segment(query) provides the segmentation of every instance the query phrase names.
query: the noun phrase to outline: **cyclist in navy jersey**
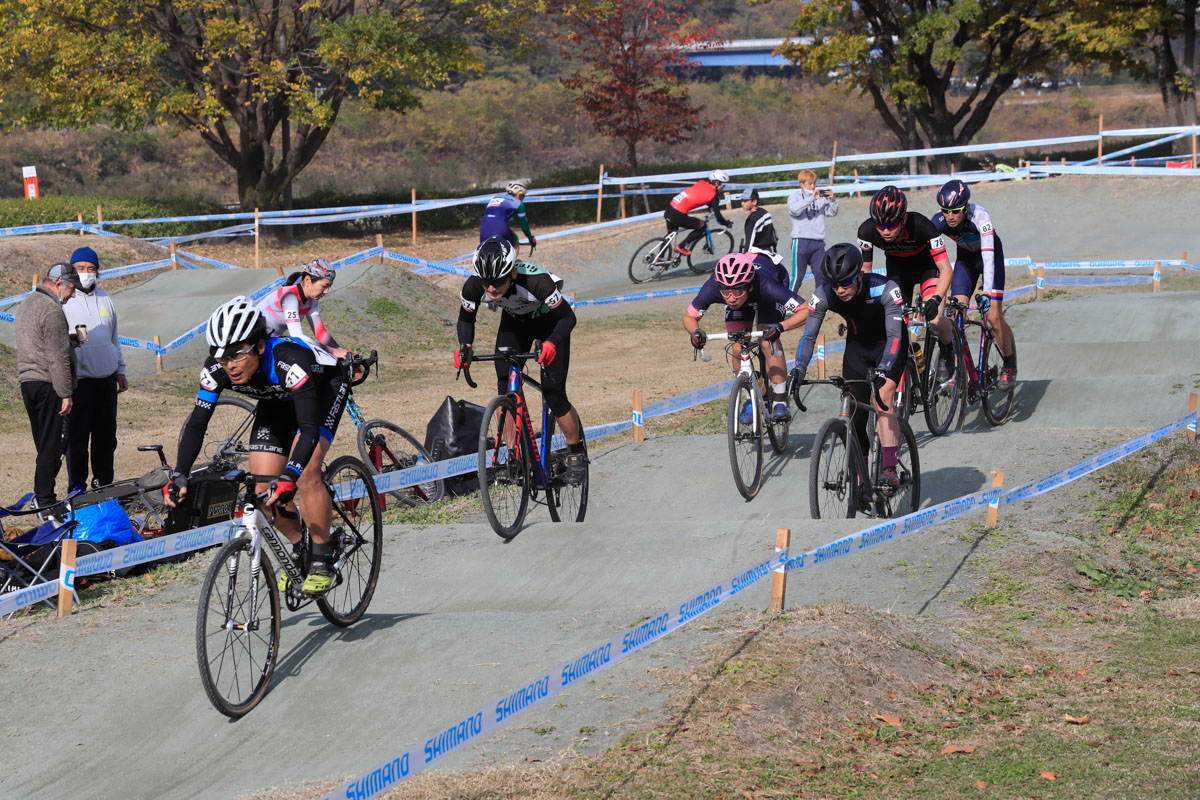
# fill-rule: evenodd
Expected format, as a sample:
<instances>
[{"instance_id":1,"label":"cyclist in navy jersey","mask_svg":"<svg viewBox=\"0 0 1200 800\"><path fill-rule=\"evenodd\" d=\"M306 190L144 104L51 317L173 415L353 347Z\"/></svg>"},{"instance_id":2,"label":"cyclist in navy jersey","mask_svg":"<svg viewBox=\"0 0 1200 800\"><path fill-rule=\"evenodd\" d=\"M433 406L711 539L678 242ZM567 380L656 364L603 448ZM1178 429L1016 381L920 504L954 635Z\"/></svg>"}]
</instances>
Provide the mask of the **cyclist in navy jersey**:
<instances>
[{"instance_id":1,"label":"cyclist in navy jersey","mask_svg":"<svg viewBox=\"0 0 1200 800\"><path fill-rule=\"evenodd\" d=\"M721 170L713 170L706 178L698 181L673 197L663 215L669 230L688 228L692 231L683 241L675 246L675 251L685 256L691 255L692 247L704 236L705 224L702 219L689 216L689 212L701 208L706 208L714 214L719 224L725 227L733 226L721 213L719 192L724 185L729 182L729 175Z\"/></svg>"},{"instance_id":2,"label":"cyclist in navy jersey","mask_svg":"<svg viewBox=\"0 0 1200 800\"><path fill-rule=\"evenodd\" d=\"M565 393L570 360L570 335L577 321L573 310L561 292L562 280L538 265L517 261L515 250L506 239L492 238L480 245L473 258L474 274L463 285L457 328L459 348L454 355L454 366L460 369L470 365L478 311L481 304L501 312L496 341L497 352L502 346L514 352L528 352L535 339L542 342L538 363L543 367L542 386L546 404L555 416L568 445L564 476L571 483L581 483L586 473L587 458L581 419ZM507 392L510 364L497 360L495 364L498 394Z\"/></svg>"},{"instance_id":3,"label":"cyclist in navy jersey","mask_svg":"<svg viewBox=\"0 0 1200 800\"><path fill-rule=\"evenodd\" d=\"M188 494L187 481L221 392L229 389L258 401L250 438L249 471L258 475L279 475L275 480L257 487L258 492L269 492L266 505L279 511L274 525L295 545L301 540L301 529L292 500L297 494L313 544L313 558L301 592L320 595L332 586L331 501L322 481L322 463L338 427L348 393L346 369L326 352L301 340L268 337L261 313L242 296L220 306L209 318L206 335L211 351L200 373L198 397L181 433L175 468L177 475L164 490L167 505L174 506ZM287 590L287 575L280 577L280 589Z\"/></svg>"},{"instance_id":4,"label":"cyclist in navy jersey","mask_svg":"<svg viewBox=\"0 0 1200 800\"><path fill-rule=\"evenodd\" d=\"M808 312L802 297L774 280L765 278L755 269L753 254L733 253L723 257L684 313L682 323L689 335L692 346L698 350L706 344L707 334L699 325L700 319L711 305L718 303L725 305L725 326L727 331L750 331L756 321L768 344L763 349L771 389L772 417L779 420L789 419L786 396L786 361L779 341L781 332L799 327L805 321ZM733 358L740 358L740 345L734 345Z\"/></svg>"},{"instance_id":5,"label":"cyclist in navy jersey","mask_svg":"<svg viewBox=\"0 0 1200 800\"><path fill-rule=\"evenodd\" d=\"M1015 381L1017 366L1012 331L1002 312L1005 277L1005 263L1002 243L994 227L987 209L970 201L970 189L963 181L955 179L948 182L940 189L937 198L940 210L932 219L937 230L955 240L957 247L957 257L953 272L951 291L958 301L967 303L982 278L983 307L979 309L994 331L998 348L1003 359L1001 374L996 387L1002 391L1011 389Z\"/></svg>"},{"instance_id":6,"label":"cyclist in navy jersey","mask_svg":"<svg viewBox=\"0 0 1200 800\"><path fill-rule=\"evenodd\" d=\"M858 233L858 243L862 253L864 271L872 271L874 250L884 251L887 276L895 281L900 289L905 305L912 304L914 288L919 287L924 319L936 330L941 346L941 381L949 380L954 373L954 360L951 325L944 315L944 300L949 291L953 272L946 253L944 239L929 219L919 213L907 211L907 200L902 190L890 184L879 190L870 201L870 218L861 224Z\"/></svg>"},{"instance_id":7,"label":"cyclist in navy jersey","mask_svg":"<svg viewBox=\"0 0 1200 800\"><path fill-rule=\"evenodd\" d=\"M827 311L838 313L846 321L847 335L843 363L843 376L848 379L872 379L887 410L881 409L867 386L859 384L850 390L863 405L871 401L877 415L877 429L882 450L882 478L898 489L897 456L899 429L893 399L904 368L908 337L907 327L903 323L903 300L901 288L892 278L863 270L861 250L851 243L835 244L827 250L821 268L824 282L816 288L809 301L806 329L794 367L794 379L802 383L813 353L817 336ZM861 452L867 453L866 413L859 408L854 415L854 429Z\"/></svg>"},{"instance_id":8,"label":"cyclist in navy jersey","mask_svg":"<svg viewBox=\"0 0 1200 800\"><path fill-rule=\"evenodd\" d=\"M515 216L532 249L536 244L536 238L531 234L526 215L526 210L523 201L527 188L522 181L513 181L506 186L506 195L497 195L488 202L481 225L479 234L481 243L491 238L501 238L510 242L515 249L519 249L519 239L509 225Z\"/></svg>"},{"instance_id":9,"label":"cyclist in navy jersey","mask_svg":"<svg viewBox=\"0 0 1200 800\"><path fill-rule=\"evenodd\" d=\"M771 214L760 206L760 198L756 189L746 187L739 198L742 209L748 213L744 226L744 237L741 250L755 255L755 267L761 274L774 280L787 288L790 278L787 268L783 266L783 259L777 252L778 237Z\"/></svg>"}]
</instances>

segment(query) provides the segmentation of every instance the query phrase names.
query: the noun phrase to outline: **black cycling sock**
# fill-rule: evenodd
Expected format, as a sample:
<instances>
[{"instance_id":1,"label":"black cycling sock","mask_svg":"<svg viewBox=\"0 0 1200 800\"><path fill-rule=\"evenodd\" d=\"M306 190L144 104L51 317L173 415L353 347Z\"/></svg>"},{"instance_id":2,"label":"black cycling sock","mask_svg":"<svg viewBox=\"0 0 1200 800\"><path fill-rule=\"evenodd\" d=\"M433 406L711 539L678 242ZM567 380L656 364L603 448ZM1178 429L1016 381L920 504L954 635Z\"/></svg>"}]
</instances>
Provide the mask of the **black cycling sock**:
<instances>
[{"instance_id":1,"label":"black cycling sock","mask_svg":"<svg viewBox=\"0 0 1200 800\"><path fill-rule=\"evenodd\" d=\"M1016 356L1015 351L1013 354L1009 355L1002 356L1003 364L1005 368L1016 369Z\"/></svg>"},{"instance_id":2,"label":"black cycling sock","mask_svg":"<svg viewBox=\"0 0 1200 800\"><path fill-rule=\"evenodd\" d=\"M577 443L568 443L568 453L585 453L586 451L584 442L581 441Z\"/></svg>"},{"instance_id":3,"label":"black cycling sock","mask_svg":"<svg viewBox=\"0 0 1200 800\"><path fill-rule=\"evenodd\" d=\"M690 250L704 235L704 229L692 231L684 240L680 245L683 249Z\"/></svg>"},{"instance_id":4,"label":"black cycling sock","mask_svg":"<svg viewBox=\"0 0 1200 800\"><path fill-rule=\"evenodd\" d=\"M312 556L314 560L319 559L327 562L331 560L333 553L333 546L331 542L318 543L314 541L312 547Z\"/></svg>"}]
</instances>

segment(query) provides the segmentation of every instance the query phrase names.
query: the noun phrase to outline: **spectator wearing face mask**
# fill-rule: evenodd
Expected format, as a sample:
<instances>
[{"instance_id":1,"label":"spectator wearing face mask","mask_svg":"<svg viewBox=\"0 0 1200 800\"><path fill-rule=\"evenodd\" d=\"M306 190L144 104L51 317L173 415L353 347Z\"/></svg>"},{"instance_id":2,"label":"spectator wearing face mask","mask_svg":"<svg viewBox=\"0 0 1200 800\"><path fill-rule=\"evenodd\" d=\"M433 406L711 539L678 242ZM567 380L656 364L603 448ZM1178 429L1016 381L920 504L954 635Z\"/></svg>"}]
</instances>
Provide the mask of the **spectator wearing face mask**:
<instances>
[{"instance_id":1,"label":"spectator wearing face mask","mask_svg":"<svg viewBox=\"0 0 1200 800\"><path fill-rule=\"evenodd\" d=\"M74 332L86 325L86 340L81 340L77 351L78 379L67 437L67 457L68 483L71 488L87 486L90 447L91 472L96 485L106 485L114 481L114 455L117 444L117 395L127 389L125 366L118 338L117 316L111 297L97 285L99 257L91 247L80 247L71 254L71 263L79 275L79 290L63 306L70 330Z\"/></svg>"},{"instance_id":2,"label":"spectator wearing face mask","mask_svg":"<svg viewBox=\"0 0 1200 800\"><path fill-rule=\"evenodd\" d=\"M79 276L70 264L59 263L52 266L43 280L21 303L15 314L18 373L23 401L27 411L37 452L34 480L34 489L37 506L44 508L55 504L55 484L61 463L64 419L71 413L75 378L72 343L62 306L80 286Z\"/></svg>"}]
</instances>

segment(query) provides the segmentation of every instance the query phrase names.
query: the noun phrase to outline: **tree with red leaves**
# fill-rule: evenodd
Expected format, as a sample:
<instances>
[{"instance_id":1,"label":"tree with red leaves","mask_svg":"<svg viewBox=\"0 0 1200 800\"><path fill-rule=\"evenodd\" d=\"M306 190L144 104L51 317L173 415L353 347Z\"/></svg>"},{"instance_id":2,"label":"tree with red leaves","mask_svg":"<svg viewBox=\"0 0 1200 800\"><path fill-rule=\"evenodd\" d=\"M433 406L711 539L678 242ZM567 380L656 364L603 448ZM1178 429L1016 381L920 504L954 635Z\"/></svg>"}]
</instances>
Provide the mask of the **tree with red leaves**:
<instances>
[{"instance_id":1,"label":"tree with red leaves","mask_svg":"<svg viewBox=\"0 0 1200 800\"><path fill-rule=\"evenodd\" d=\"M692 106L688 92L679 82L678 73L695 64L684 50L715 44L715 24L697 25L685 16L691 3L684 0L607 0L583 6L573 6L564 16L566 45L561 49L568 60L583 64L579 70L561 79L565 86L577 93L576 103L589 116L598 132L625 145L627 165L634 175L638 172L637 145L647 139L668 144L688 141L696 130L714 124L700 120L704 106Z\"/></svg>"}]
</instances>

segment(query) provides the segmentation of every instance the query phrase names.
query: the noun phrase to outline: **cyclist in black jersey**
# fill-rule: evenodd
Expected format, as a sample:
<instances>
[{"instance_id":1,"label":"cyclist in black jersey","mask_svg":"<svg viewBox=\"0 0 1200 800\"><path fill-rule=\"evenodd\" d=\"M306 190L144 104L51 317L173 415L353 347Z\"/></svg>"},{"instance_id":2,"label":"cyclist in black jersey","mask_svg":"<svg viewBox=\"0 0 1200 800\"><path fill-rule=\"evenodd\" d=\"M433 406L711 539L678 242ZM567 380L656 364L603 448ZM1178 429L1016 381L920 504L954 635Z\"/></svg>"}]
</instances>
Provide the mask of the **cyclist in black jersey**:
<instances>
[{"instance_id":1,"label":"cyclist in black jersey","mask_svg":"<svg viewBox=\"0 0 1200 800\"><path fill-rule=\"evenodd\" d=\"M919 287L924 319L937 331L941 349L941 381L949 380L955 370L951 327L944 315L944 301L951 286L953 271L947 256L944 239L927 217L907 210L907 202L904 192L894 185L888 185L879 190L870 201L870 217L861 224L858 233L858 244L862 253L864 271L872 271L874 250L882 250L885 255L887 277L891 278L899 285L905 305L911 304L915 287Z\"/></svg>"},{"instance_id":2,"label":"cyclist in black jersey","mask_svg":"<svg viewBox=\"0 0 1200 800\"><path fill-rule=\"evenodd\" d=\"M329 355L301 340L268 337L262 315L245 297L237 297L218 308L210 317L206 335L211 351L202 369L195 404L181 434L175 468L177 475L163 491L168 505L173 506L186 497L188 475L197 456L221 391L231 390L258 400L249 448L249 471L258 475L279 475L275 480L257 487L258 492L270 492L265 505L280 510L274 525L295 545L301 540L301 530L292 499L297 495L313 542L313 559L301 591L318 595L332 586L331 501L322 481L322 463L339 424L348 392L346 368ZM287 589L287 575L280 577L281 589Z\"/></svg>"},{"instance_id":3,"label":"cyclist in black jersey","mask_svg":"<svg viewBox=\"0 0 1200 800\"><path fill-rule=\"evenodd\" d=\"M843 360L843 376L848 379L872 379L888 412L881 409L865 385L856 385L851 391L861 403L873 403L877 416L877 429L882 450L882 478L898 489L897 458L899 428L893 400L905 363L908 335L903 319L904 302L900 286L891 278L863 270L861 250L853 244L841 243L828 248L821 267L825 283L818 286L810 298L805 334L796 358L793 380L802 385L825 314L831 310L845 318L847 329L846 345ZM866 413L858 409L854 416L854 428L861 452L867 452Z\"/></svg>"},{"instance_id":4,"label":"cyclist in black jersey","mask_svg":"<svg viewBox=\"0 0 1200 800\"><path fill-rule=\"evenodd\" d=\"M492 238L480 244L473 258L474 275L467 279L462 289L457 331L460 346L454 355L454 366L460 369L470 364L478 311L481 304L501 312L495 347L506 347L515 352L527 352L535 339L542 342L538 361L544 369L543 392L547 405L555 416L567 442L566 479L573 483L581 482L585 475L587 459L582 426L578 413L567 397L566 386L570 357L570 334L577 321L573 310L561 292L562 280L538 265L517 261L514 247L506 239ZM497 393L507 392L509 364L496 360Z\"/></svg>"}]
</instances>

